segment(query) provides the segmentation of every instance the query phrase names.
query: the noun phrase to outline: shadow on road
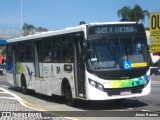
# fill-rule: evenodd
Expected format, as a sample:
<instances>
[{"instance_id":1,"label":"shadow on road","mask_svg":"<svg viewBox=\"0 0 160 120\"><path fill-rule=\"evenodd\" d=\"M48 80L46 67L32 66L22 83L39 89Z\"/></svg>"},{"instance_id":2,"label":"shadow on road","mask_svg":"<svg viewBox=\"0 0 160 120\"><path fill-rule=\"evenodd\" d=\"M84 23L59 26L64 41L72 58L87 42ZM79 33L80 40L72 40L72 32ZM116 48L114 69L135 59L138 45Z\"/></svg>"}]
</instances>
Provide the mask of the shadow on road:
<instances>
[{"instance_id":1,"label":"shadow on road","mask_svg":"<svg viewBox=\"0 0 160 120\"><path fill-rule=\"evenodd\" d=\"M30 93L26 95L33 97L43 100L44 100L48 102L52 102L60 104L64 104L65 102L63 98L64 97L53 95L54 96L49 96L41 94L35 93L35 92L30 90L29 92ZM14 91L15 92L22 93L21 90L21 88L17 87L10 87L7 89Z\"/></svg>"},{"instance_id":2,"label":"shadow on road","mask_svg":"<svg viewBox=\"0 0 160 120\"><path fill-rule=\"evenodd\" d=\"M123 99L123 102L122 100L118 101L116 100L100 101L78 101L79 105L78 103L75 107L80 109L87 110L115 110L120 109L131 108L131 107L133 108L146 106L149 105L145 103L137 100L127 99Z\"/></svg>"},{"instance_id":3,"label":"shadow on road","mask_svg":"<svg viewBox=\"0 0 160 120\"><path fill-rule=\"evenodd\" d=\"M84 110L113 110L129 108L133 108L147 106L149 105L145 103L135 99L136 100L132 99L124 99L120 101L113 100L103 101L86 101L78 100L76 101L76 105L73 107L78 108ZM28 93L28 96L31 96L39 99L44 100L48 102L52 102L60 104L65 104L65 102L64 98L59 96L53 95L52 97L50 96L40 94L36 93L35 94L32 90L29 95ZM16 92L21 93L21 89L18 87L9 87L8 89L13 91Z\"/></svg>"}]
</instances>

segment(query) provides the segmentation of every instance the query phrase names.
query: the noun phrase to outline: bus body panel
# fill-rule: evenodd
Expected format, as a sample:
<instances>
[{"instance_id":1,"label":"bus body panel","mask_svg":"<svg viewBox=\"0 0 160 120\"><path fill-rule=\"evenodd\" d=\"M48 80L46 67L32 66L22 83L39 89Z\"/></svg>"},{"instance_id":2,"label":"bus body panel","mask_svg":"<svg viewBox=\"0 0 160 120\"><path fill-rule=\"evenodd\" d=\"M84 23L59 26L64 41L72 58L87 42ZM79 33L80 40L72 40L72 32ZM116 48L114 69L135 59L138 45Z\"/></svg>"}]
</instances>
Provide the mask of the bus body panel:
<instances>
[{"instance_id":1,"label":"bus body panel","mask_svg":"<svg viewBox=\"0 0 160 120\"><path fill-rule=\"evenodd\" d=\"M60 63L43 63L43 80L44 78L43 83L41 80L42 89L42 93L48 93L48 95L52 95L53 94L58 95L62 95L61 88L62 81L63 79L67 79L70 84L72 89L74 89L74 77L73 70L70 72L68 72L64 70L64 65L66 64ZM71 63L66 63L72 65L72 69L73 68L73 64Z\"/></svg>"},{"instance_id":2,"label":"bus body panel","mask_svg":"<svg viewBox=\"0 0 160 120\"><path fill-rule=\"evenodd\" d=\"M22 74L25 75L26 82L27 84L27 88L30 89L35 90L35 92L48 95L51 96L53 94L58 95L62 95L61 88L62 81L65 77L67 79L71 86L73 95L75 97L74 77L73 70L70 72L68 72L64 70L64 65L66 64L60 63L43 63L42 72L43 70L43 77L41 78L35 78L35 72L34 68L33 63L17 63L17 69L18 73L17 76L18 86L21 87L21 76ZM9 78L12 82L13 80L12 74L11 74L7 76L10 77L8 76L12 76ZM73 68L73 64L69 63L66 63L72 65L72 69Z\"/></svg>"},{"instance_id":3,"label":"bus body panel","mask_svg":"<svg viewBox=\"0 0 160 120\"><path fill-rule=\"evenodd\" d=\"M12 70L8 70L6 71L7 73L7 81L12 84L17 86L21 87L21 78L22 74L25 76L27 84L28 89L33 89L34 87L34 82L33 84L34 79L33 75L34 77L34 68L33 63L18 63L17 62L16 67L17 65L16 70L17 68L16 72L16 76L17 84L14 83L13 73L12 73L13 71Z\"/></svg>"},{"instance_id":4,"label":"bus body panel","mask_svg":"<svg viewBox=\"0 0 160 120\"><path fill-rule=\"evenodd\" d=\"M74 76L74 69L70 72L64 70L64 66L65 64L61 63L43 63L43 78L35 78L35 72L34 68L33 63L17 63L17 80L18 82L17 86L21 87L21 76L24 75L26 80L28 90L29 89L35 90L35 92L45 94L50 96L53 94L58 95L62 95L61 89L62 81L63 79L67 79L71 86L73 94L73 97L75 97ZM7 78L8 82L14 85L13 74L14 73L11 73L7 72ZM73 69L73 64L71 63L65 63L68 64L70 64L72 67Z\"/></svg>"},{"instance_id":5,"label":"bus body panel","mask_svg":"<svg viewBox=\"0 0 160 120\"><path fill-rule=\"evenodd\" d=\"M17 80L19 84L18 85L20 88L21 86L21 76L24 75L26 80L27 88L30 89L34 89L35 85L35 75L34 64L33 63L29 63L17 62Z\"/></svg>"}]
</instances>

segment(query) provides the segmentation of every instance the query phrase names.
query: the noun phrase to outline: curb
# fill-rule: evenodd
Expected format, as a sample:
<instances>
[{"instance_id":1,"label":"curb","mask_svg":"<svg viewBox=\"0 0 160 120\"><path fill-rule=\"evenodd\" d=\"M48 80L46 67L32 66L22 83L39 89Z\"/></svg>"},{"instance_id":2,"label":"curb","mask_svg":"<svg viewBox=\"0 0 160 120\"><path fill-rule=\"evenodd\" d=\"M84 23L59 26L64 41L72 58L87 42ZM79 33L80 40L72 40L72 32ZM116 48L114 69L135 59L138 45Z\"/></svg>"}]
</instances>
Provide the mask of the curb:
<instances>
[{"instance_id":1,"label":"curb","mask_svg":"<svg viewBox=\"0 0 160 120\"><path fill-rule=\"evenodd\" d=\"M31 107L25 104L23 101L24 101L26 100L24 100L18 96L13 93L12 93L9 91L5 89L0 87L0 89L4 91L12 96L17 100L18 100L18 101L22 106L32 109L39 111L41 110L39 110L35 107L36 108L32 107ZM26 102L26 103L27 103L28 102Z\"/></svg>"}]
</instances>

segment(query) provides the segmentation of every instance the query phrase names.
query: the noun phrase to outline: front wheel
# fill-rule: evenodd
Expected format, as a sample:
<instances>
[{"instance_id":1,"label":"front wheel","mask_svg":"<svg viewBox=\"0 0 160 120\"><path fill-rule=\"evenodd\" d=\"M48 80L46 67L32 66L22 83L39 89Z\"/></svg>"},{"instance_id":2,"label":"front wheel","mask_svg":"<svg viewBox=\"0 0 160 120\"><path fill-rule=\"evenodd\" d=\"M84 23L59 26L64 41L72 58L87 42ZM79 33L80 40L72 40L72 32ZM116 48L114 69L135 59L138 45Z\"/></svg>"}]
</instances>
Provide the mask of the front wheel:
<instances>
[{"instance_id":1,"label":"front wheel","mask_svg":"<svg viewBox=\"0 0 160 120\"><path fill-rule=\"evenodd\" d=\"M75 100L72 98L72 94L71 89L69 83L67 83L66 85L65 83L64 90L64 95L66 102L67 105L69 106L73 106L75 104Z\"/></svg>"}]
</instances>

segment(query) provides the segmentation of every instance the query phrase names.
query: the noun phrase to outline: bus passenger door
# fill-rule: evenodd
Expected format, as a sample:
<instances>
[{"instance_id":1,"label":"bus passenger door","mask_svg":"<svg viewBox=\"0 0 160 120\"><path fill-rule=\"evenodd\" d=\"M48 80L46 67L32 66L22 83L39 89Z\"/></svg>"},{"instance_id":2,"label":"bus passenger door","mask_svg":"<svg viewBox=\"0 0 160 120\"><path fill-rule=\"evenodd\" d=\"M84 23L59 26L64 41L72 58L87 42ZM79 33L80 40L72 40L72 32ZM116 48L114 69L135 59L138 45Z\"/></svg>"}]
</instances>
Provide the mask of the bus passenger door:
<instances>
[{"instance_id":1,"label":"bus passenger door","mask_svg":"<svg viewBox=\"0 0 160 120\"><path fill-rule=\"evenodd\" d=\"M35 81L36 79L35 84L35 91L37 92L41 92L41 79L43 79L43 70L42 55L42 41L36 41L35 44Z\"/></svg>"},{"instance_id":2,"label":"bus passenger door","mask_svg":"<svg viewBox=\"0 0 160 120\"><path fill-rule=\"evenodd\" d=\"M79 36L81 37L75 37L74 40L75 45L74 46L74 65L75 79L76 89L76 93L77 97L80 97L85 98L86 95L85 90L85 61L83 61L82 50L82 40L84 39L83 36Z\"/></svg>"},{"instance_id":3,"label":"bus passenger door","mask_svg":"<svg viewBox=\"0 0 160 120\"><path fill-rule=\"evenodd\" d=\"M14 85L18 85L17 78L17 46L15 44L13 47L13 73Z\"/></svg>"}]
</instances>

